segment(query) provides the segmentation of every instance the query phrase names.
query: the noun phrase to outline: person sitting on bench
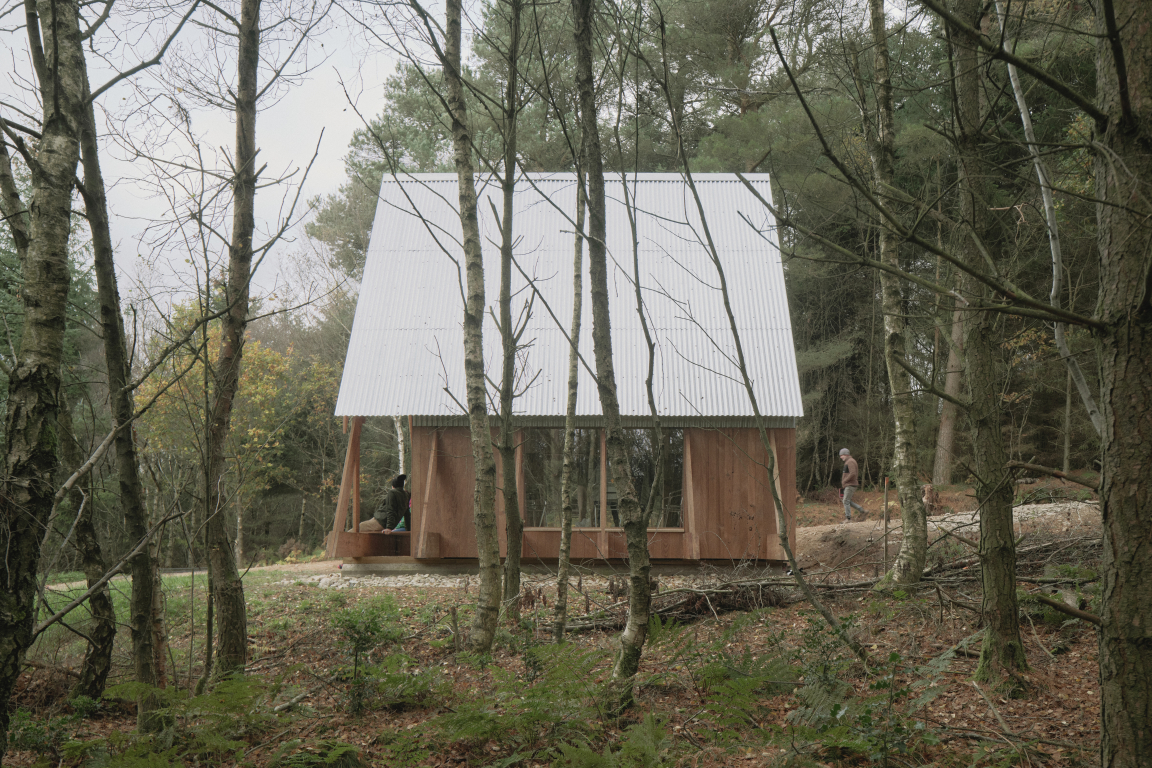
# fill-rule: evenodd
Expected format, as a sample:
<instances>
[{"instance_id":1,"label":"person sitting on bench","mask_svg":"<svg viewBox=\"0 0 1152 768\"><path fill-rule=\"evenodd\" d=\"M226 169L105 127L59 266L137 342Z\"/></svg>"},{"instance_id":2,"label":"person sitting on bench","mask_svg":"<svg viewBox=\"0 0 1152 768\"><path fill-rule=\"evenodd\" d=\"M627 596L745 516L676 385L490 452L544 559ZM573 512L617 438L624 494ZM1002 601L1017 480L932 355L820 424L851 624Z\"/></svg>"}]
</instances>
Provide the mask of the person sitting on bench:
<instances>
[{"instance_id":1,"label":"person sitting on bench","mask_svg":"<svg viewBox=\"0 0 1152 768\"><path fill-rule=\"evenodd\" d=\"M410 529L410 516L409 495L404 489L406 475L401 474L392 482L392 486L384 502L375 512L373 517L361 523L359 532L366 533L381 532L379 533L405 532Z\"/></svg>"}]
</instances>

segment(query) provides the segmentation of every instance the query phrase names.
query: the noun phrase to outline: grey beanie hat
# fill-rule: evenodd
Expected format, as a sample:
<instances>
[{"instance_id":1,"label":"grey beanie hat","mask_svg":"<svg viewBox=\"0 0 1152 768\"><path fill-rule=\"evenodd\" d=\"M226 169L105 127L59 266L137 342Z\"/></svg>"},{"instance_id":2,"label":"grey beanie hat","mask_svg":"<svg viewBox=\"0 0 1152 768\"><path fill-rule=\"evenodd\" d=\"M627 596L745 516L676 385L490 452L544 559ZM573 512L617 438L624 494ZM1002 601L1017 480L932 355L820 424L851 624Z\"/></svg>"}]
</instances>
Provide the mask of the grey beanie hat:
<instances>
[{"instance_id":1,"label":"grey beanie hat","mask_svg":"<svg viewBox=\"0 0 1152 768\"><path fill-rule=\"evenodd\" d=\"M846 455L850 455L850 451L846 448L842 448L839 452L839 455L843 456Z\"/></svg>"}]
</instances>

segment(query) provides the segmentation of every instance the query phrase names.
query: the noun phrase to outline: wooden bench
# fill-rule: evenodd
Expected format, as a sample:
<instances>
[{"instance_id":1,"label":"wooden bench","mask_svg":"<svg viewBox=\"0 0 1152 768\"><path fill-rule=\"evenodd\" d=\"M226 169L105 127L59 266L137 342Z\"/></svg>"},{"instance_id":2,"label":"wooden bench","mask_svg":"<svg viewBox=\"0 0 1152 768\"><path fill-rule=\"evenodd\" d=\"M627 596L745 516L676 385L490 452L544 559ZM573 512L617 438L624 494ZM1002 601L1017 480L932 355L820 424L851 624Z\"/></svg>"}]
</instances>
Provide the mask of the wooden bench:
<instances>
[{"instance_id":1,"label":"wooden bench","mask_svg":"<svg viewBox=\"0 0 1152 768\"><path fill-rule=\"evenodd\" d=\"M334 553L334 558L356 558L386 556L401 556L408 557L412 555L413 532L374 533L358 533L347 531L333 534L336 538ZM435 559L439 557L439 533L426 533L425 559Z\"/></svg>"}]
</instances>

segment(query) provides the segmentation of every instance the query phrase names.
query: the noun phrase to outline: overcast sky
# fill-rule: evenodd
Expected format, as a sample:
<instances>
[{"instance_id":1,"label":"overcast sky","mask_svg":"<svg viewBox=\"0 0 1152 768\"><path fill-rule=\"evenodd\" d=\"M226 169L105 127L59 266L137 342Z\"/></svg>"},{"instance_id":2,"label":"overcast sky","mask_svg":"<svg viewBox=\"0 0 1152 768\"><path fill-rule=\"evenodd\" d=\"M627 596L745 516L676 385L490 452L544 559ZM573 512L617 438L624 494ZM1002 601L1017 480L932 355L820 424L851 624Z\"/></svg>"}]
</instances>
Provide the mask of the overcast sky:
<instances>
[{"instance_id":1,"label":"overcast sky","mask_svg":"<svg viewBox=\"0 0 1152 768\"><path fill-rule=\"evenodd\" d=\"M308 53L312 70L275 103L259 113L257 120L258 164L267 163L264 179L307 166L323 130L318 156L304 185L301 200L336 190L344 179L342 160L353 132L362 123L345 96L345 86L365 116L377 115L382 106L383 81L395 70L394 58L365 45L334 10L331 24ZM148 219L171 218L168 203L134 181L149 172L147 160L129 160L123 149L106 140L102 147L102 170L109 188L112 231L123 296L135 295L140 279L152 283L152 287L177 291L185 277L179 274L184 260L172 252L162 259L145 234ZM0 100L28 106L28 64L26 39L21 31L0 33L0 50L13 67L0 85ZM217 110L190 108L189 116L193 131L204 146L223 149L231 156L235 129L231 114ZM284 255L299 248L300 230L296 228L287 242L282 242L260 267L253 282L256 292L266 294L284 281ZM282 208L284 190L273 188L257 193L257 233L274 229ZM133 96L130 86L116 86L99 97L98 122L104 109L113 114L124 98ZM94 88L107 79L110 69L91 54L89 58L90 79ZM29 122L5 107L4 116ZM185 36L194 39L197 31L188 27ZM155 264L152 271L141 266L148 262ZM149 41L139 41L140 49L146 49Z\"/></svg>"}]
</instances>

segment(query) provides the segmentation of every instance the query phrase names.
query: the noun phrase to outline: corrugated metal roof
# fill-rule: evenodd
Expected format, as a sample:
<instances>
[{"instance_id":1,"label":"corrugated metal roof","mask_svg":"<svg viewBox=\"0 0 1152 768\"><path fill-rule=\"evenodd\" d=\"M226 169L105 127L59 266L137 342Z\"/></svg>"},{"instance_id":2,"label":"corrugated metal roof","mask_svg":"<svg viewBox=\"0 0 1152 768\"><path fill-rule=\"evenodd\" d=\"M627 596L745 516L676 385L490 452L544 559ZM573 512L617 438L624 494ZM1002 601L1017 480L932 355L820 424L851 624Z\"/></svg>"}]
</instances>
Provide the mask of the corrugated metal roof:
<instances>
[{"instance_id":1,"label":"corrugated metal roof","mask_svg":"<svg viewBox=\"0 0 1152 768\"><path fill-rule=\"evenodd\" d=\"M459 415L465 398L462 331L464 279L455 174L420 174L383 182L336 410L337 416L414 415L435 417ZM661 415L685 417L747 416L753 414L740 378L716 269L711 260L690 190L679 174L642 174L625 179L636 210L640 280L649 324L657 345L654 389ZM761 412L770 417L800 417L802 409L793 340L774 219L733 174L702 174L694 176L725 272L730 298ZM528 390L516 400L515 413L533 416L561 415L565 412L568 346L564 335L571 320L575 178L573 174L532 174L516 184L514 257L540 293L523 336L521 385ZM609 175L607 183L610 312L616 376L622 415L648 416L646 391L647 357L634 295L631 234L620 175ZM488 306L497 311L500 230L493 209L502 210L501 188L488 176L477 182ZM500 380L500 335L490 314L484 325L485 365L492 380ZM594 370L591 309L585 248L582 355ZM600 404L592 377L580 370L578 415L600 415ZM513 318L533 296L532 286L513 268ZM747 177L766 199L772 200L767 174ZM562 332L544 306L545 301L566 329Z\"/></svg>"}]
</instances>

